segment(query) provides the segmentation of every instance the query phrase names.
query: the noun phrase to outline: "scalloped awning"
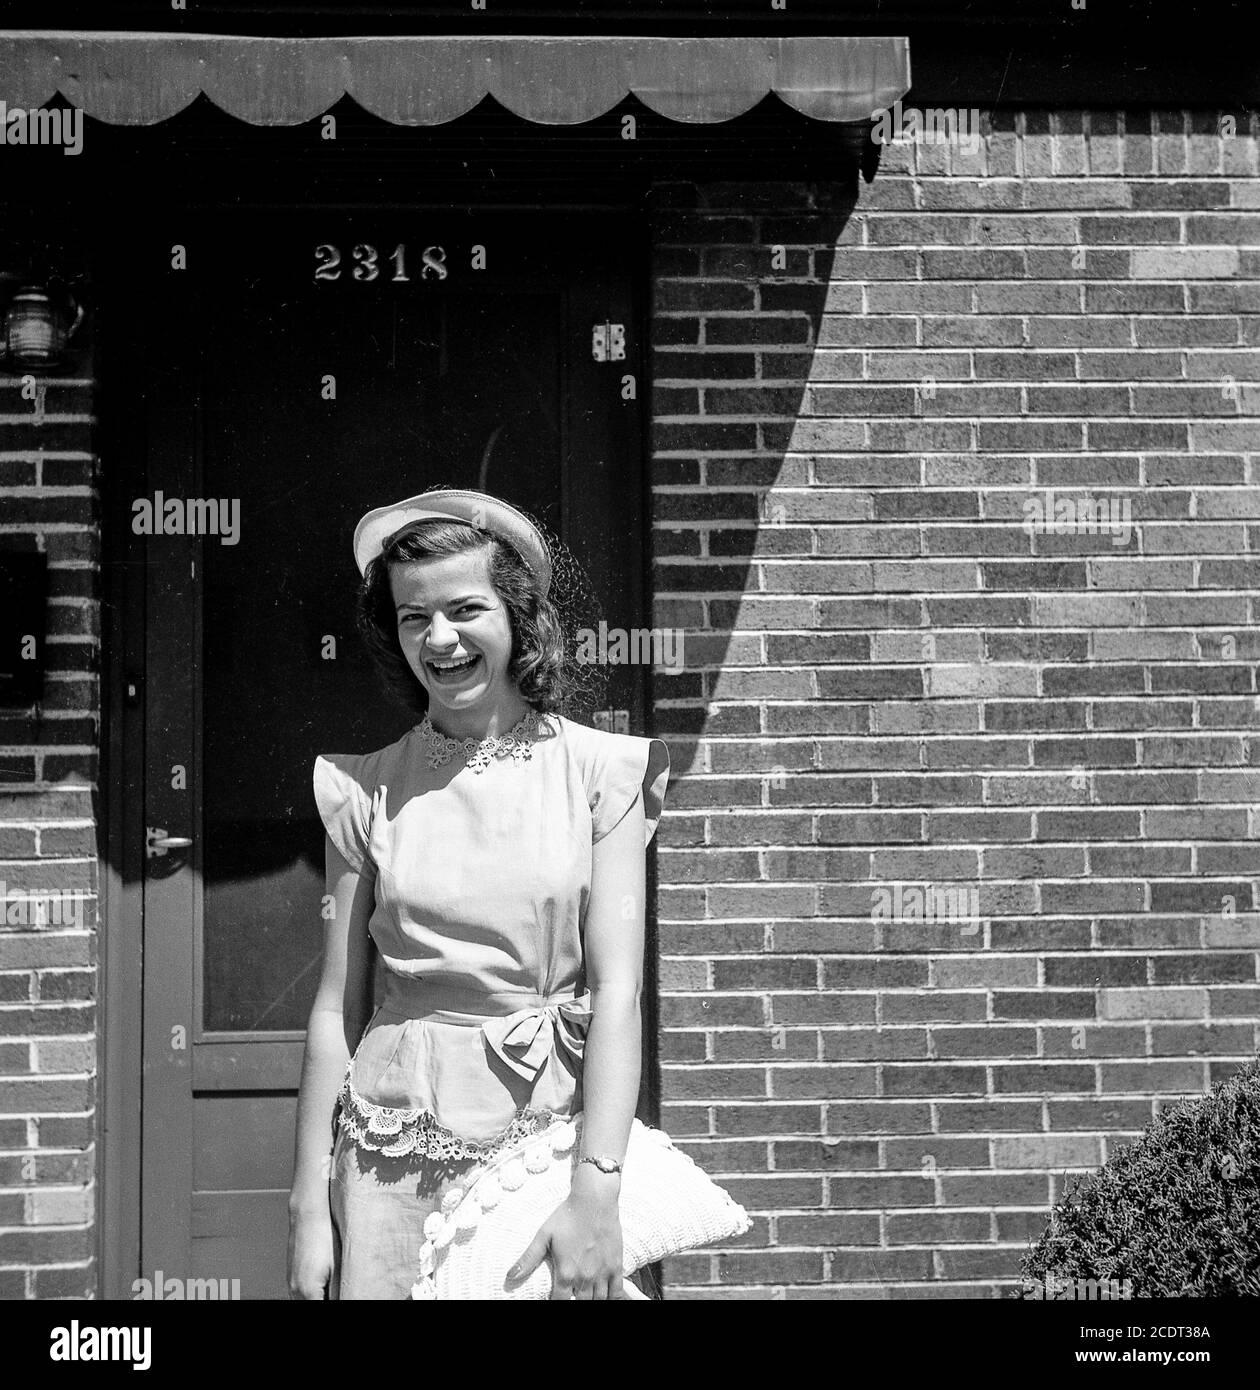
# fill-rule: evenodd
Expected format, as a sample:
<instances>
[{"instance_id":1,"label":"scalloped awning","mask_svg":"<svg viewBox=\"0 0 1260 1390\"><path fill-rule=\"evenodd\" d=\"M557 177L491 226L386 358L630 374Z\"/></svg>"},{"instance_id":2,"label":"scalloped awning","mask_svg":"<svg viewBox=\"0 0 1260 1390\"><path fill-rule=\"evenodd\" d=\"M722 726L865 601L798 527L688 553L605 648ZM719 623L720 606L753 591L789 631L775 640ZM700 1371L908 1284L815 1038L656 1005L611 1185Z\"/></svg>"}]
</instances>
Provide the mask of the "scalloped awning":
<instances>
[{"instance_id":1,"label":"scalloped awning","mask_svg":"<svg viewBox=\"0 0 1260 1390\"><path fill-rule=\"evenodd\" d=\"M395 125L426 126L452 121L475 107L488 94L525 121L566 126L596 119L632 94L659 115L688 124L722 122L743 114L772 92L798 112L822 121L862 121L904 96L910 85L908 40L895 37L696 38L581 37L373 37L291 38L12 31L0 33L0 89L9 107L40 107L59 94L90 116L111 124L150 125L174 116L203 93L227 114L254 125L288 126L315 119L347 94L369 112Z\"/></svg>"}]
</instances>

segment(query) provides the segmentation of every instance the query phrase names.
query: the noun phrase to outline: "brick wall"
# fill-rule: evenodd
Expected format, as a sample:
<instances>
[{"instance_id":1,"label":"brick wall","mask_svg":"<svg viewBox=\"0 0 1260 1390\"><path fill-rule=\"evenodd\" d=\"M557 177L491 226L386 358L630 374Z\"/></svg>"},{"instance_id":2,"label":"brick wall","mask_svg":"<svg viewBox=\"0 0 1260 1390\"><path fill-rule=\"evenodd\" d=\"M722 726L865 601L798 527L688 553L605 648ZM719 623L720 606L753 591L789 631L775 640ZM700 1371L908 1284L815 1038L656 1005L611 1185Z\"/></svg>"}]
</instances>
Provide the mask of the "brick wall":
<instances>
[{"instance_id":1,"label":"brick wall","mask_svg":"<svg viewBox=\"0 0 1260 1390\"><path fill-rule=\"evenodd\" d=\"M978 153L893 146L855 208L821 187L661 187L654 212L654 622L686 631L686 671L658 676L657 728L675 749L675 778L659 840L664 1124L755 1216L752 1232L728 1247L667 1262L670 1297L993 1296L1017 1283L1018 1259L1071 1174L1093 1170L1175 1097L1199 1094L1256 1052L1257 984L1257 552L1260 548L1260 186L1255 122L1221 139L1215 114L1030 112L996 118ZM977 890L983 923L872 919L872 889L895 884ZM1032 532L1022 504L1047 489L1064 499L1127 500L1132 534Z\"/></svg>"},{"instance_id":2,"label":"brick wall","mask_svg":"<svg viewBox=\"0 0 1260 1390\"><path fill-rule=\"evenodd\" d=\"M655 215L655 622L686 630L686 671L658 676L657 726L674 748L675 777L659 843L665 1125L754 1213L754 1230L728 1250L668 1262L669 1296L858 1297L998 1292L1070 1173L1092 1169L1174 1096L1199 1093L1256 1049L1256 583L1256 385L1260 380L1260 186L1255 125L1223 141L1213 116L1027 113L996 124L979 154L893 147L855 207L830 187L661 188ZM36 713L0 709L0 873L12 898L69 892L87 903L81 929L0 923L0 1298L91 1294L96 1122L94 754L99 736L90 363L26 401L18 378L0 375L0 547L41 547L52 559L47 697ZM1132 536L1028 534L1021 506L1043 491L1130 502ZM872 922L872 888L896 884L977 889L984 924Z\"/></svg>"},{"instance_id":3,"label":"brick wall","mask_svg":"<svg viewBox=\"0 0 1260 1390\"><path fill-rule=\"evenodd\" d=\"M89 363L81 352L72 377L42 377L26 390L21 377L0 373L0 551L40 549L49 556L45 698L35 710L0 706L0 898L8 900L0 926L0 1299L92 1296L97 1286L94 1260L96 1101L96 840L92 791L99 734L97 563Z\"/></svg>"}]
</instances>

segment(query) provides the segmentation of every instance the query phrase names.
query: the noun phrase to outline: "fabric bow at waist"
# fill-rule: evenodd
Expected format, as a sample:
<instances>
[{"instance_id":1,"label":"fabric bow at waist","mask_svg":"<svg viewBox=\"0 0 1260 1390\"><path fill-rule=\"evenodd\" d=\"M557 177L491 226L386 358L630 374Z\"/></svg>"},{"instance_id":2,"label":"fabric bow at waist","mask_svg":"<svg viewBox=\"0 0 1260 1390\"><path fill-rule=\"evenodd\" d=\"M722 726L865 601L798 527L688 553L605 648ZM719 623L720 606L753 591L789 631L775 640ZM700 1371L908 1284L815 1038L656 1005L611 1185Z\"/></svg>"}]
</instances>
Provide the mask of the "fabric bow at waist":
<instances>
[{"instance_id":1,"label":"fabric bow at waist","mask_svg":"<svg viewBox=\"0 0 1260 1390\"><path fill-rule=\"evenodd\" d=\"M545 1005L524 1008L505 1016L487 1018L482 1024L482 1032L492 1050L506 1065L523 1078L534 1078L541 1071L552 1051L561 1048L579 1062L583 1055L588 1027L592 1016L590 991L576 997Z\"/></svg>"}]
</instances>

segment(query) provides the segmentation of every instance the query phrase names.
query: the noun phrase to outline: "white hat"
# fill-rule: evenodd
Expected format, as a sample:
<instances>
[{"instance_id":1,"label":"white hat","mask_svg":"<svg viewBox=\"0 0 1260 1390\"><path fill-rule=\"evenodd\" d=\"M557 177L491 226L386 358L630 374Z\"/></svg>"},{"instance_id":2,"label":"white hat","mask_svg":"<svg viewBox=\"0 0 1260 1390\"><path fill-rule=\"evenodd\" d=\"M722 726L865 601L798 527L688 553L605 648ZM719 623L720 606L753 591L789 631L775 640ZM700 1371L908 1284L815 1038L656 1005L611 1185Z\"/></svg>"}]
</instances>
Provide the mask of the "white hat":
<instances>
[{"instance_id":1,"label":"white hat","mask_svg":"<svg viewBox=\"0 0 1260 1390\"><path fill-rule=\"evenodd\" d=\"M552 568L549 550L536 526L518 510L502 500L478 491L436 488L392 504L369 511L360 519L355 529L353 543L355 558L361 573L365 573L370 562L380 554L390 536L409 523L429 518L456 519L505 538L514 545L538 578L542 595L546 596L550 587Z\"/></svg>"}]
</instances>

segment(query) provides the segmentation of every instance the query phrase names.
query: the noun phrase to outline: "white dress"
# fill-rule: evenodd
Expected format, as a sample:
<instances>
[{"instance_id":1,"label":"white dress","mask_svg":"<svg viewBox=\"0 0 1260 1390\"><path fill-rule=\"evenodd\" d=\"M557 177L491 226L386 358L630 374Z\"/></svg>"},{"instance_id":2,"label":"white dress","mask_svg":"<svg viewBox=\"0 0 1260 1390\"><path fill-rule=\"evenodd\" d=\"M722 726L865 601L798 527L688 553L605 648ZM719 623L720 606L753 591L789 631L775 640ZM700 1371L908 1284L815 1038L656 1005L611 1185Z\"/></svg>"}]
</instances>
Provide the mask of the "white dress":
<instances>
[{"instance_id":1,"label":"white dress","mask_svg":"<svg viewBox=\"0 0 1260 1390\"><path fill-rule=\"evenodd\" d=\"M559 1116L581 1111L581 1063L590 1006L584 978L583 935L593 848L642 797L649 843L662 813L670 766L668 748L660 739L608 733L551 714L525 720L520 759L504 756L473 767L458 755L440 767L429 766L419 728L372 754L319 756L314 767L315 800L329 836L347 862L374 881L375 903L368 928L386 967L386 989L349 1066L339 1102L330 1197L339 1247L335 1297L409 1297L425 1218L476 1159Z\"/></svg>"}]
</instances>

